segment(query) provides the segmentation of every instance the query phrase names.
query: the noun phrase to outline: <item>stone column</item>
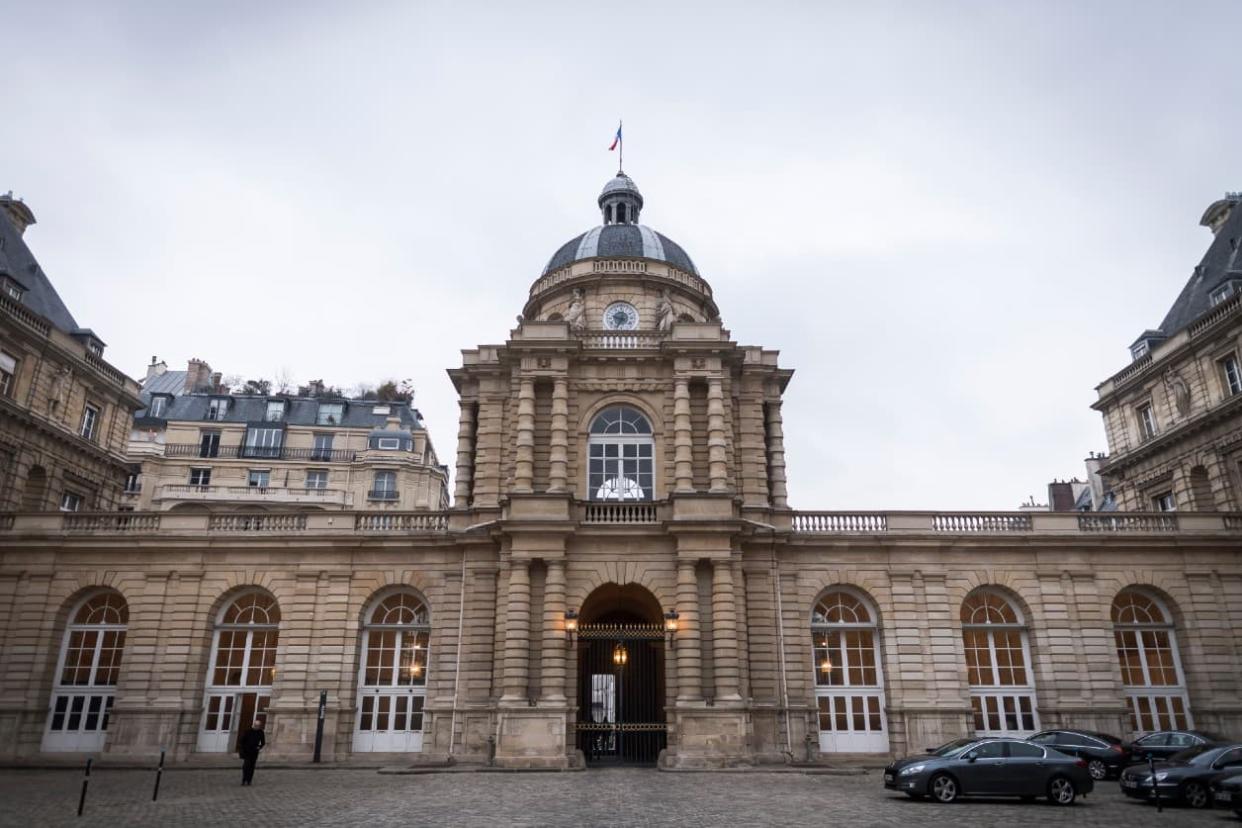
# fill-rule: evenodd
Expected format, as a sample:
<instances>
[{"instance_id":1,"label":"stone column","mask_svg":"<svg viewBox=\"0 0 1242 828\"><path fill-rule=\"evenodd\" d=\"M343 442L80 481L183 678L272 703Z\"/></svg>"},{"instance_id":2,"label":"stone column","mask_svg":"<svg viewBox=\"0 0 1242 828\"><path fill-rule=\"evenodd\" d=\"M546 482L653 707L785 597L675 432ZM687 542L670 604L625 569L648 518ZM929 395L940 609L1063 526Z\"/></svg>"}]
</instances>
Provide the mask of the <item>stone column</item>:
<instances>
[{"instance_id":1,"label":"stone column","mask_svg":"<svg viewBox=\"0 0 1242 828\"><path fill-rule=\"evenodd\" d=\"M678 701L696 701L702 699L702 674L698 602L698 586L696 576L696 560L682 558L678 563L677 608L679 615L679 628L676 635L676 652L679 683Z\"/></svg>"},{"instance_id":2,"label":"stone column","mask_svg":"<svg viewBox=\"0 0 1242 828\"><path fill-rule=\"evenodd\" d=\"M474 441L475 419L474 403L462 398L460 402L460 411L457 456L457 474L455 486L454 504L459 507L468 506L471 494L474 465Z\"/></svg>"},{"instance_id":3,"label":"stone column","mask_svg":"<svg viewBox=\"0 0 1242 828\"><path fill-rule=\"evenodd\" d=\"M550 439L549 492L563 492L568 489L567 470L568 440L568 380L562 377L555 380L552 397Z\"/></svg>"},{"instance_id":4,"label":"stone column","mask_svg":"<svg viewBox=\"0 0 1242 828\"><path fill-rule=\"evenodd\" d=\"M713 646L716 698L720 700L740 700L740 691L737 639L736 602L731 562L725 559L713 561L712 608Z\"/></svg>"},{"instance_id":5,"label":"stone column","mask_svg":"<svg viewBox=\"0 0 1242 828\"><path fill-rule=\"evenodd\" d=\"M547 700L561 702L565 700L566 636L563 628L566 596L566 585L564 561L559 559L548 560L544 592L542 654L541 665L541 676L542 680L541 697Z\"/></svg>"},{"instance_id":6,"label":"stone column","mask_svg":"<svg viewBox=\"0 0 1242 828\"><path fill-rule=\"evenodd\" d=\"M516 447L516 457L513 492L533 492L534 411L535 407L534 382L533 378L523 378L520 383L518 399Z\"/></svg>"},{"instance_id":7,"label":"stone column","mask_svg":"<svg viewBox=\"0 0 1242 828\"><path fill-rule=\"evenodd\" d=\"M722 379L717 376L709 380L707 400L708 406L708 435L710 492L728 492L726 443Z\"/></svg>"},{"instance_id":8,"label":"stone column","mask_svg":"<svg viewBox=\"0 0 1242 828\"><path fill-rule=\"evenodd\" d=\"M765 405L768 438L767 453L767 460L769 468L770 501L773 508L786 508L788 504L787 498L785 456L783 441L783 421L781 411L781 403L777 401Z\"/></svg>"},{"instance_id":9,"label":"stone column","mask_svg":"<svg viewBox=\"0 0 1242 828\"><path fill-rule=\"evenodd\" d=\"M503 699L511 701L528 699L528 670L530 627L530 584L529 561L516 559L511 565L508 578L503 661L504 665L503 685L504 689Z\"/></svg>"},{"instance_id":10,"label":"stone column","mask_svg":"<svg viewBox=\"0 0 1242 828\"><path fill-rule=\"evenodd\" d=\"M674 405L674 448L675 470L675 492L693 492L692 445L692 432L690 406L689 381L685 379L678 379L675 384Z\"/></svg>"}]
</instances>

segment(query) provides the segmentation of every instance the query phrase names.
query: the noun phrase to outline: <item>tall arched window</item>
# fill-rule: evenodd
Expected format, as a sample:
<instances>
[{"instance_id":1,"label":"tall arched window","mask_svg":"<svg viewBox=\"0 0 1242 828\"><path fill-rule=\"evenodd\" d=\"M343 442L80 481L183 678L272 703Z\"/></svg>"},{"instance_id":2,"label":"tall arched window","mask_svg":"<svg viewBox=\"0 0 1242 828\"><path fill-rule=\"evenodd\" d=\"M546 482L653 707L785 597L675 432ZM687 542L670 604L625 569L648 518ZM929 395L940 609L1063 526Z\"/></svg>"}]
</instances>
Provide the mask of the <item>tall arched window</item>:
<instances>
[{"instance_id":1,"label":"tall arched window","mask_svg":"<svg viewBox=\"0 0 1242 828\"><path fill-rule=\"evenodd\" d=\"M1038 729L1035 688L1029 667L1030 661L1027 628L1017 608L1005 597L995 591L979 590L968 596L961 606L962 630L975 730L977 735L1028 735Z\"/></svg>"},{"instance_id":2,"label":"tall arched window","mask_svg":"<svg viewBox=\"0 0 1242 828\"><path fill-rule=\"evenodd\" d=\"M589 498L596 500L653 500L653 437L650 422L637 410L628 406L615 406L606 409L597 415L591 423L588 445L589 462L588 477Z\"/></svg>"},{"instance_id":3,"label":"tall arched window","mask_svg":"<svg viewBox=\"0 0 1242 828\"><path fill-rule=\"evenodd\" d=\"M219 615L215 625L199 746L199 751L212 752L231 751L238 735L255 720L264 720L275 677L280 611L275 599L266 593L251 591L242 594L226 606Z\"/></svg>"},{"instance_id":4,"label":"tall arched window","mask_svg":"<svg viewBox=\"0 0 1242 828\"><path fill-rule=\"evenodd\" d=\"M877 647L877 625L875 615L859 595L843 589L836 589L825 594L815 606L811 620L816 700L819 718L820 748L822 752L887 752L889 747L885 721L883 679Z\"/></svg>"},{"instance_id":5,"label":"tall arched window","mask_svg":"<svg viewBox=\"0 0 1242 828\"><path fill-rule=\"evenodd\" d=\"M354 742L355 751L409 752L422 750L423 714L426 693L430 621L426 605L412 591L404 590L389 595L378 602L365 618L360 661L358 719Z\"/></svg>"},{"instance_id":6,"label":"tall arched window","mask_svg":"<svg viewBox=\"0 0 1242 828\"><path fill-rule=\"evenodd\" d=\"M45 751L77 751L92 752L102 750L119 675L128 621L128 609L124 597L113 591L103 591L89 596L79 604L71 615L62 643L43 746Z\"/></svg>"},{"instance_id":7,"label":"tall arched window","mask_svg":"<svg viewBox=\"0 0 1242 828\"><path fill-rule=\"evenodd\" d=\"M1116 648L1121 669L1124 695L1131 714L1131 729L1137 733L1169 729L1185 729L1192 726L1188 700L1171 615L1158 599L1140 590L1130 588L1121 591L1112 602L1111 612Z\"/></svg>"}]
</instances>

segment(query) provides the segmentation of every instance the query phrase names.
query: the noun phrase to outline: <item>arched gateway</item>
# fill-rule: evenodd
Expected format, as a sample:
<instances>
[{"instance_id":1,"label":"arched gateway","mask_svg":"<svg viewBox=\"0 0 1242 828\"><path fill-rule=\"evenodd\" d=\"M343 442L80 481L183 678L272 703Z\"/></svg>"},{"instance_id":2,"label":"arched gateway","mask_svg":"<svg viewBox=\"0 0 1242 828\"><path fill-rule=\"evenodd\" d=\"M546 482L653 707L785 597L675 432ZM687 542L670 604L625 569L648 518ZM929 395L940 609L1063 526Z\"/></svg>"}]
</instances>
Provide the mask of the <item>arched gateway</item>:
<instances>
[{"instance_id":1,"label":"arched gateway","mask_svg":"<svg viewBox=\"0 0 1242 828\"><path fill-rule=\"evenodd\" d=\"M655 764L667 743L665 660L665 621L658 600L640 585L608 583L597 588L586 598L578 615L576 743L588 764L616 763Z\"/></svg>"}]
</instances>

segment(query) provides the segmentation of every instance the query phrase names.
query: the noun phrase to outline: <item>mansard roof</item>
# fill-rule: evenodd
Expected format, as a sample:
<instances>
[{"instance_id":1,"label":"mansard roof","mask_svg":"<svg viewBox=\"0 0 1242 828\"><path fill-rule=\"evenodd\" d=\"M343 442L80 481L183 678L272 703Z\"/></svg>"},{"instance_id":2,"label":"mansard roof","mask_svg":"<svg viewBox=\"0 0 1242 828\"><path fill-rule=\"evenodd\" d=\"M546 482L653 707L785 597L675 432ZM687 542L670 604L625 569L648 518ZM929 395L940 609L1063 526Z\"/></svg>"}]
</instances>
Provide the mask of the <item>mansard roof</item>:
<instances>
[{"instance_id":1,"label":"mansard roof","mask_svg":"<svg viewBox=\"0 0 1242 828\"><path fill-rule=\"evenodd\" d=\"M1223 208L1228 211L1228 216L1215 232L1214 238L1205 255L1159 326L1159 331L1168 337L1188 325L1212 306L1210 296L1222 283L1235 279L1242 280L1242 205L1242 194L1234 193L1215 203L1205 214L1203 223L1209 227L1209 219L1218 216Z\"/></svg>"},{"instance_id":2,"label":"mansard roof","mask_svg":"<svg viewBox=\"0 0 1242 828\"><path fill-rule=\"evenodd\" d=\"M167 421L201 421L209 424L222 423L249 423L265 421L268 402L284 401L286 406L282 421L273 421L273 426L286 425L316 426L322 428L383 428L389 416L397 416L405 428L420 430L424 428L420 412L405 402L332 398L283 397L279 395L253 396L194 393L173 397L161 419ZM339 422L327 425L318 423L318 412L320 404L343 404L344 410ZM227 412L219 419L206 420L211 399L226 397L230 400ZM376 406L389 408L390 414L377 414L373 411ZM144 417L145 411L136 413L136 418Z\"/></svg>"},{"instance_id":3,"label":"mansard roof","mask_svg":"<svg viewBox=\"0 0 1242 828\"><path fill-rule=\"evenodd\" d=\"M21 300L21 304L50 321L55 327L66 333L80 333L81 329L24 241L22 234L4 214L0 211L0 271L21 285L24 290ZM0 196L0 199L11 199L11 196Z\"/></svg>"}]
</instances>

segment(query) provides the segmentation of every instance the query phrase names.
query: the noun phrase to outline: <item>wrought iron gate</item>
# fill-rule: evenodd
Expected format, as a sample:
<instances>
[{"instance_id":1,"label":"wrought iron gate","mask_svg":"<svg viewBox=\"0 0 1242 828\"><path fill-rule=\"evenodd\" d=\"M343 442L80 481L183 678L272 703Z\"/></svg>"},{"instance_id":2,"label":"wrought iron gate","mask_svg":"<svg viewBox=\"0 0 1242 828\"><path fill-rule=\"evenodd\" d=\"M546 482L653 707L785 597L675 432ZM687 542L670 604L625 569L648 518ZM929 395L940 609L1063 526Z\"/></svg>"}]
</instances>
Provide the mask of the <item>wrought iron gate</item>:
<instances>
[{"instance_id":1,"label":"wrought iron gate","mask_svg":"<svg viewBox=\"0 0 1242 828\"><path fill-rule=\"evenodd\" d=\"M660 625L634 624L586 624L579 629L578 666L579 683L577 743L589 764L614 763L646 764L655 762L668 741L664 704L664 632Z\"/></svg>"}]
</instances>

